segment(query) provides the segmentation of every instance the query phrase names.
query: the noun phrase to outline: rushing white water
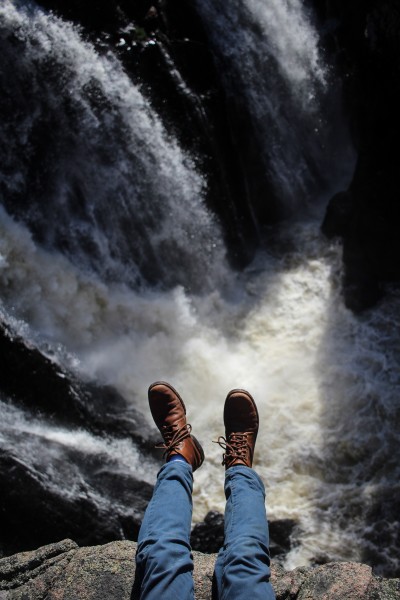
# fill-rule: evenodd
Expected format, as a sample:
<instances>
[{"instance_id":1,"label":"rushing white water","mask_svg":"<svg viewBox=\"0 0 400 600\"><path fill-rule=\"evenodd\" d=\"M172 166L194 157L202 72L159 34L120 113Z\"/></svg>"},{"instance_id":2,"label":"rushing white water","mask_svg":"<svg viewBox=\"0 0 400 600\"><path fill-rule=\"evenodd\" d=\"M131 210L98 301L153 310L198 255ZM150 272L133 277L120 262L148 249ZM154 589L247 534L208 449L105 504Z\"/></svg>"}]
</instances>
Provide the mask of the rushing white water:
<instances>
[{"instance_id":1,"label":"rushing white water","mask_svg":"<svg viewBox=\"0 0 400 600\"><path fill-rule=\"evenodd\" d=\"M286 561L291 568L323 554L332 559L361 559L373 550L375 563L388 571L398 569L396 539L383 550L375 533L382 527L389 530L395 520L392 497L399 486L399 469L394 453L399 435L399 411L396 395L399 383L398 291L393 289L377 309L357 318L344 308L340 296L340 246L320 238L317 221L297 219L269 236L254 261L242 275L227 271L219 229L202 203L205 182L192 161L165 132L163 126L112 55L100 57L73 27L40 11L6 0L0 6L0 37L7 52L14 51L5 32L12 29L15 43L22 49L12 82L27 77L33 90L25 114L16 87L7 90L24 117L0 131L10 164L0 165L2 190L22 194L28 207L17 216L41 234L44 244L35 243L27 227L0 210L0 285L3 315L21 334L80 373L114 385L148 417L146 389L153 380L164 379L176 386L183 396L196 435L204 444L207 460L195 477L195 520L202 519L209 508L223 510L221 449L211 441L223 433L222 412L226 394L232 387L248 387L258 403L261 422L255 465L267 484L269 513L272 518L294 518L298 523L297 544ZM284 201L295 204L309 188L309 160L320 147L309 130L319 126L318 95L326 84L326 74L318 57L316 35L300 2L244 2L236 11L222 3L203 0L199 9L210 28L216 55L226 76L226 90L240 89L262 138L265 134L271 178ZM61 429L45 422L28 420L21 410L1 402L2 425L0 445L42 469L50 485L66 488L57 473L65 448L101 457L115 470L153 481L158 467L150 461L144 467L141 455L129 440L105 440L86 432ZM27 141L48 110L61 121L59 137L49 139L58 150L49 167L49 177L56 187L53 196L46 191L42 207L40 194L27 188L24 158L31 148ZM131 284L142 277L143 256L148 250L160 274L176 286L168 291L143 287L136 292ZM71 493L79 489L79 476L71 472L66 479ZM52 76L44 86L39 74L49 66ZM208 282L201 295L192 292L196 282ZM51 453L42 452L41 439L53 444ZM74 185L80 189L78 208L72 198ZM72 104L66 110L55 93ZM264 69L260 56L276 70ZM103 101L90 102L95 92ZM289 89L290 102L281 100ZM378 513L383 498L387 509ZM294 119L295 108L303 118Z\"/></svg>"},{"instance_id":2,"label":"rushing white water","mask_svg":"<svg viewBox=\"0 0 400 600\"><path fill-rule=\"evenodd\" d=\"M194 162L166 132L160 120L138 88L134 85L112 53L100 57L91 45L85 42L74 27L34 7L6 0L0 4L0 38L4 67L0 75L2 88L6 91L3 109L8 107L7 126L0 129L0 146L2 161L0 172L5 197L17 195L24 209L17 209L11 201L8 207L30 225L47 247L59 248L83 268L96 271L102 278L137 286L145 278L164 283L183 283L188 286L205 286L224 273L224 249L220 241L221 231L204 206L203 194L206 183L195 167ZM46 169L40 187L36 190L31 171Z\"/></svg>"},{"instance_id":3,"label":"rushing white water","mask_svg":"<svg viewBox=\"0 0 400 600\"><path fill-rule=\"evenodd\" d=\"M242 61L237 57L244 56L246 70L241 77L248 77L250 70L252 77L257 75L262 79L266 78L268 71L268 62L273 56L279 69L290 84L293 93L302 97L304 104L310 106L317 100L318 89L326 87L326 69L320 57L318 33L313 29L310 16L301 0L268 1L260 0L246 0L238 10L234 10L221 1L210 2L206 0L198 4L199 9L204 16L204 20L210 28L215 44L224 56L232 58L238 66ZM265 69L256 70L251 63L256 60L255 50L259 51L259 67L265 62ZM260 93L262 88L258 84L246 91Z\"/></svg>"},{"instance_id":4,"label":"rushing white water","mask_svg":"<svg viewBox=\"0 0 400 600\"><path fill-rule=\"evenodd\" d=\"M267 484L269 513L272 518L293 518L300 523L299 544L287 558L290 568L322 554L334 559L361 559L368 544L364 537L368 512L388 486L398 485L399 467L392 459L393 443L400 432L396 394L399 383L398 364L400 346L397 332L399 296L394 290L378 310L357 318L343 307L339 293L340 246L325 242L318 233L317 223L298 223L268 243L269 251L261 252L254 263L224 296L218 290L203 297L189 296L179 287L170 292L139 295L127 289L107 287L93 279L86 279L65 260L32 247L22 227L8 225L2 232L1 288L13 279L12 297L15 313L23 316L49 339L52 335L79 359L78 370L115 385L148 415L146 393L149 383L160 378L172 382L183 395L196 434L204 444L207 460L195 477L195 519L201 519L209 509L223 510L221 449L211 441L223 433L222 412L225 395L232 387L247 387L257 399L261 421L260 435L257 444L256 465ZM117 447L112 450L114 459L128 462L123 451L119 460ZM387 560L395 566L395 548L390 548ZM156 465L147 466L147 478L155 477Z\"/></svg>"},{"instance_id":5,"label":"rushing white water","mask_svg":"<svg viewBox=\"0 0 400 600\"><path fill-rule=\"evenodd\" d=\"M143 462L143 458L131 441L122 439L118 440L91 435L83 429L78 429L74 431L48 424L38 419L28 418L22 410L0 401L0 408L2 420L2 427L0 433L0 448L30 467L34 465L42 480L46 480L46 487L53 488L59 494L75 497L81 493L82 474L79 469L79 465L74 464L74 469L66 463L66 450L70 449L83 456L85 461L95 456L98 461L102 461L103 467L107 467L119 473L129 474L144 481L154 484L154 477ZM76 462L70 456L68 462Z\"/></svg>"},{"instance_id":6,"label":"rushing white water","mask_svg":"<svg viewBox=\"0 0 400 600\"><path fill-rule=\"evenodd\" d=\"M301 0L247 0L234 7L222 0L197 0L196 5L212 44L219 72L230 103L238 107L238 120L245 119L242 104L250 108L250 120L246 127L247 134L258 141L258 154L263 158L265 176L270 181L285 211L289 213L309 203L310 191L321 185L321 181L329 172L332 177L335 150L331 139L329 144L326 136L329 129L322 104L326 104L327 82L328 75L323 63L318 45L318 35L312 24L311 17Z\"/></svg>"}]
</instances>

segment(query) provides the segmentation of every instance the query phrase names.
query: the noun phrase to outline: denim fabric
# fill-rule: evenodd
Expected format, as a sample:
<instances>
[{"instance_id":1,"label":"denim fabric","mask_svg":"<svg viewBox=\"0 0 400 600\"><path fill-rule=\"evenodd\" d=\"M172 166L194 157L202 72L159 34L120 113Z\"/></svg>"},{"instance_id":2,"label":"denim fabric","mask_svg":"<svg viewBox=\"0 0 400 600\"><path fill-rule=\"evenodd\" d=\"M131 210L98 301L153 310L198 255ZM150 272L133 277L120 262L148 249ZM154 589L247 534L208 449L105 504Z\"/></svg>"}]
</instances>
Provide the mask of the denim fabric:
<instances>
[{"instance_id":1,"label":"denim fabric","mask_svg":"<svg viewBox=\"0 0 400 600\"><path fill-rule=\"evenodd\" d=\"M225 539L224 544L219 553L215 567L214 580L214 592L220 600L274 600L275 596L272 586L269 582L270 572L269 545L269 537L265 506L265 493L264 486L260 478L254 470L247 467L238 465L227 469L225 476L225 494L227 502L225 512Z\"/></svg>"},{"instance_id":2,"label":"denim fabric","mask_svg":"<svg viewBox=\"0 0 400 600\"><path fill-rule=\"evenodd\" d=\"M172 461L164 465L158 473L156 485L154 489L153 496L146 510L139 534L136 561L136 584L140 589L140 600L188 600L194 598L194 588L192 575L193 563L190 545L190 538L192 511L192 499L193 477L191 464L181 461Z\"/></svg>"},{"instance_id":3,"label":"denim fabric","mask_svg":"<svg viewBox=\"0 0 400 600\"><path fill-rule=\"evenodd\" d=\"M190 600L194 598L193 576L193 563L190 545L190 534L192 510L192 492L193 478L191 466L181 461L173 461L164 465L159 472L152 499L148 505L139 535L136 562L136 578L140 591L140 600ZM232 600L253 599L274 600L275 596L269 578L268 528L265 509L265 493L262 481L252 468L236 466L227 470L225 476L225 492L227 501L225 515L225 544L219 553L215 568L214 591L220 600Z\"/></svg>"}]
</instances>

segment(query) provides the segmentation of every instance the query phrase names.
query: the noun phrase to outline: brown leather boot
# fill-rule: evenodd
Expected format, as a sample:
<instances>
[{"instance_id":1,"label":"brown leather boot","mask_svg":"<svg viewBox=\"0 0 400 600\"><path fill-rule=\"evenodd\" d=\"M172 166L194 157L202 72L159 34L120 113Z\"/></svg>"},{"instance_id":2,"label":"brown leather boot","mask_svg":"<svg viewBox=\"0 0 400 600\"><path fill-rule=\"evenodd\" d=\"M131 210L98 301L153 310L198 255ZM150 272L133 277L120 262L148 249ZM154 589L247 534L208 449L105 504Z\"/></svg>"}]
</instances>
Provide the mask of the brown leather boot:
<instances>
[{"instance_id":1,"label":"brown leather boot","mask_svg":"<svg viewBox=\"0 0 400 600\"><path fill-rule=\"evenodd\" d=\"M193 471L200 467L204 460L204 452L199 442L191 433L191 425L186 423L186 408L181 398L175 389L169 384L165 382L156 382L149 386L148 394L150 409L154 420L163 437L164 443L156 447L164 448L164 457L168 460L171 456L179 454L192 466Z\"/></svg>"},{"instance_id":2,"label":"brown leather boot","mask_svg":"<svg viewBox=\"0 0 400 600\"><path fill-rule=\"evenodd\" d=\"M237 465L244 465L248 467L252 467L254 451L259 425L259 418L257 408L254 399L247 391L239 389L234 389L228 393L225 403L224 410L225 438L221 436L218 440L219 445L225 450L222 463L227 468Z\"/></svg>"}]
</instances>

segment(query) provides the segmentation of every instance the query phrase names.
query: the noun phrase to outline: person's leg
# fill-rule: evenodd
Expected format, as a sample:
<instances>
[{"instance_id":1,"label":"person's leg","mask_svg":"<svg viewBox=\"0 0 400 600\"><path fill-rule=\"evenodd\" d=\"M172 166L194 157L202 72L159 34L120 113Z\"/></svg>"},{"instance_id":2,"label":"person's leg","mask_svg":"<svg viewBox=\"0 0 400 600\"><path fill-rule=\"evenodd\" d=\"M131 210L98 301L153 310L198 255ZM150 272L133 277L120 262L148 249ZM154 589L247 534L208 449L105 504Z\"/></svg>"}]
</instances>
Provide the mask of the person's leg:
<instances>
[{"instance_id":1,"label":"person's leg","mask_svg":"<svg viewBox=\"0 0 400 600\"><path fill-rule=\"evenodd\" d=\"M148 600L186 600L194 598L193 577L192 579L193 563L190 545L190 532L192 512L192 488L193 482L192 467L186 462L174 460L165 464L160 470L152 498L147 508L139 534L136 561L137 576L140 587L140 598Z\"/></svg>"},{"instance_id":2,"label":"person's leg","mask_svg":"<svg viewBox=\"0 0 400 600\"><path fill-rule=\"evenodd\" d=\"M200 467L204 459L203 450L195 437L191 435L191 426L186 423L186 412L184 404L178 393L168 383L158 382L149 387L149 402L154 421L162 434L164 442L162 445L167 462L160 470L152 498L147 508L139 534L136 561L135 594L142 600L188 600L194 598L193 577L192 579L193 563L189 539L192 513L192 497L193 471Z\"/></svg>"},{"instance_id":3,"label":"person's leg","mask_svg":"<svg viewBox=\"0 0 400 600\"><path fill-rule=\"evenodd\" d=\"M238 466L230 467L226 472L225 481L225 492L227 500L225 514L225 538L224 545L219 554L215 568L215 583L217 590L217 597L221 600L248 600L249 596L253 600L271 600L276 597L270 582L270 566L268 525L266 515L264 486L260 478L254 470L245 466Z\"/></svg>"},{"instance_id":4,"label":"person's leg","mask_svg":"<svg viewBox=\"0 0 400 600\"><path fill-rule=\"evenodd\" d=\"M273 600L275 596L270 580L269 537L265 506L265 493L264 486L260 478L252 468L253 457L259 422L257 408L251 395L243 390L234 390L228 394L224 408L225 438L220 438L219 443L224 449L223 463L226 467L225 480L226 509L225 514L225 540L217 559L214 576L213 597L223 600L246 600L250 597L254 600Z\"/></svg>"}]
</instances>

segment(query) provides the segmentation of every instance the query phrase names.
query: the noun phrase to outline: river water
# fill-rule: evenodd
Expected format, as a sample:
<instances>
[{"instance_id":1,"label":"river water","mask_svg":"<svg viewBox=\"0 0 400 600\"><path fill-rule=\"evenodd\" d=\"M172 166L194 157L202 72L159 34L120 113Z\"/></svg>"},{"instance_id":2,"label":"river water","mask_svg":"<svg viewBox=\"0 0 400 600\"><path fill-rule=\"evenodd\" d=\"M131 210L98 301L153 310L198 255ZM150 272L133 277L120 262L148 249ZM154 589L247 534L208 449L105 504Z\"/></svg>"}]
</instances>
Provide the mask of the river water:
<instances>
[{"instance_id":1,"label":"river water","mask_svg":"<svg viewBox=\"0 0 400 600\"><path fill-rule=\"evenodd\" d=\"M223 434L222 409L227 392L234 387L248 388L258 403L261 423L254 464L267 484L267 504L270 518L293 518L300 524L286 566L292 568L317 558L371 560L387 574L398 569L394 500L400 475L395 456L400 424L396 390L399 384L399 292L394 286L379 307L357 318L344 307L340 295L341 245L323 238L318 229L327 196L342 187L351 175L352 153L343 145L341 162L336 139L332 146L334 169L324 196L308 168L327 165L328 116L321 105L329 87L329 73L319 54L317 33L302 2L248 2L226 14L223 2L201 2L202 19L209 24L216 64L224 64L227 96L235 84L242 88L260 136L267 136L272 112L275 123L265 155L265 164L291 215L282 225L263 231L263 246L243 273L233 273L227 265L219 226L203 202L206 178L169 134L112 53L100 57L72 26L31 6L5 0L0 8L3 57L19 48L20 59L13 66L13 77L3 68L3 85L19 111L1 131L3 162L1 177L4 208L0 213L0 284L3 316L28 340L32 340L76 372L113 385L147 415L147 386L156 379L169 380L183 395L196 436L203 442L207 461L195 477L194 520L202 520L208 510L223 510L221 449L211 442ZM1 447L13 444L13 434L36 433L19 449L22 459L42 465L50 484L74 492L74 473L62 480L54 465L63 458L46 454L40 440L56 439L59 444L110 457L121 471L132 471L152 483L159 465L143 461L130 440L109 441L83 431L70 431L25 418L22 411L2 402ZM48 173L51 186L31 189L26 165L33 131L51 115L61 124L49 139L54 155ZM291 92L287 105L266 75L254 78L254 44L277 66L273 71ZM12 193L26 198L25 209L10 217ZM55 75L44 86L43 70L51 59ZM77 187L88 201L78 208L73 199ZM21 81L29 82L30 100L20 93ZM379 542L379 531L386 531L385 548ZM261 103L266 97L270 103L268 111ZM169 289L153 284L160 279ZM237 44L231 42L234 28Z\"/></svg>"}]
</instances>

